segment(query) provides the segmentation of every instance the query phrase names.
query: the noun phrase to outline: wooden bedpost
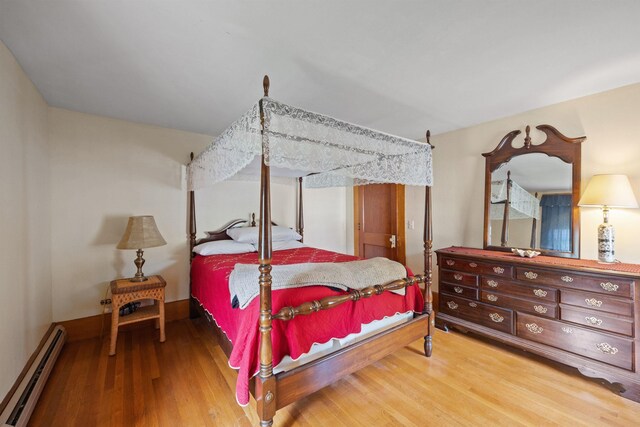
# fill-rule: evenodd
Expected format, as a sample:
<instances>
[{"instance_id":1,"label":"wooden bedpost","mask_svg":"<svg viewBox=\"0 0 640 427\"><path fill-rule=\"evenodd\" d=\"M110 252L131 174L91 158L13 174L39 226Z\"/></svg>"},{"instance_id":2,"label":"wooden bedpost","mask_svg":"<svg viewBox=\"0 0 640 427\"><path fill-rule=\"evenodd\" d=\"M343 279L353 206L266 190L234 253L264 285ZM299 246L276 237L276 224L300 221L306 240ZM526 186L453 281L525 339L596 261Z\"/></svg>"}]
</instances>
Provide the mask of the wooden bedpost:
<instances>
[{"instance_id":1,"label":"wooden bedpost","mask_svg":"<svg viewBox=\"0 0 640 427\"><path fill-rule=\"evenodd\" d=\"M260 342L260 371L255 383L255 396L261 427L272 426L276 408L276 380L273 374L271 333L272 327L271 298L271 290L272 278L270 274L272 253L270 190L270 168L265 162L265 151L263 146L261 168L259 239L258 246L259 258L260 314L259 322ZM264 130L264 116L263 101L259 100L259 104L262 140L264 145L266 136ZM266 75L263 80L264 96L268 97L269 79Z\"/></svg>"},{"instance_id":2,"label":"wooden bedpost","mask_svg":"<svg viewBox=\"0 0 640 427\"><path fill-rule=\"evenodd\" d=\"M189 241L190 253L189 258L191 263L194 256L193 251L196 241L196 224L195 201L195 197L194 190L190 190L188 194L189 202L189 216L188 214L189 221L188 225L189 231ZM189 288L189 317L192 319L199 316L195 302L192 297L192 286L191 279L190 277ZM193 161L194 157L194 153L190 152L190 161Z\"/></svg>"},{"instance_id":3,"label":"wooden bedpost","mask_svg":"<svg viewBox=\"0 0 640 427\"><path fill-rule=\"evenodd\" d=\"M537 218L533 216L532 222L532 226L530 244L530 248L535 250L537 238ZM538 199L538 192L535 193L535 198Z\"/></svg>"},{"instance_id":4,"label":"wooden bedpost","mask_svg":"<svg viewBox=\"0 0 640 427\"><path fill-rule=\"evenodd\" d=\"M297 231L302 237L301 242L305 241L304 240L304 227L303 204L303 177L298 177L297 196L298 194L297 201L297 210L296 227Z\"/></svg>"},{"instance_id":5,"label":"wooden bedpost","mask_svg":"<svg viewBox=\"0 0 640 427\"><path fill-rule=\"evenodd\" d=\"M190 189L189 194L189 225L188 223L189 231L190 255L190 259L193 259L193 248L195 247L196 237L196 225L195 202L195 198L194 191ZM194 158L194 154L192 151L190 154L190 159L192 162Z\"/></svg>"},{"instance_id":6,"label":"wooden bedpost","mask_svg":"<svg viewBox=\"0 0 640 427\"><path fill-rule=\"evenodd\" d=\"M509 170L507 173L507 192L504 209L501 236L501 246L506 247L508 242L509 236L509 229L508 225L510 213L511 194L512 182L510 177L511 173Z\"/></svg>"},{"instance_id":7,"label":"wooden bedpost","mask_svg":"<svg viewBox=\"0 0 640 427\"><path fill-rule=\"evenodd\" d=\"M424 244L424 266L425 274L424 303L424 313L428 315L429 319L427 335L424 338L424 351L426 356L430 357L432 353L432 335L434 327L433 295L432 292L432 241L433 237L432 232L432 216L431 193L431 186L425 186L425 205L424 234L423 238ZM430 142L430 132L428 129L426 135L427 142L433 150L434 146Z\"/></svg>"}]
</instances>

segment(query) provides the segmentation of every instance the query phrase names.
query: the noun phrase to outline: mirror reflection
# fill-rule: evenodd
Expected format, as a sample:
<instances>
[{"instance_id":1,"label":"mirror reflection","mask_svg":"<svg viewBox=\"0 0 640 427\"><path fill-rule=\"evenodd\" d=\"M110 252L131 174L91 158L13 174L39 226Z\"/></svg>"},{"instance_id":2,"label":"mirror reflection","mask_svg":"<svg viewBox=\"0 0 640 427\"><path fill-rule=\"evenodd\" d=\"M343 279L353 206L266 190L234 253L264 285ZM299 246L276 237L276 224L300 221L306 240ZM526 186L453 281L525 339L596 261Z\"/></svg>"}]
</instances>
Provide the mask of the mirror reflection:
<instances>
[{"instance_id":1,"label":"mirror reflection","mask_svg":"<svg viewBox=\"0 0 640 427\"><path fill-rule=\"evenodd\" d=\"M503 164L491 174L491 196L489 214L489 244L502 247L540 249L562 252L571 252L572 208L572 165L556 157L551 157L541 153L531 153L518 156Z\"/></svg>"}]
</instances>

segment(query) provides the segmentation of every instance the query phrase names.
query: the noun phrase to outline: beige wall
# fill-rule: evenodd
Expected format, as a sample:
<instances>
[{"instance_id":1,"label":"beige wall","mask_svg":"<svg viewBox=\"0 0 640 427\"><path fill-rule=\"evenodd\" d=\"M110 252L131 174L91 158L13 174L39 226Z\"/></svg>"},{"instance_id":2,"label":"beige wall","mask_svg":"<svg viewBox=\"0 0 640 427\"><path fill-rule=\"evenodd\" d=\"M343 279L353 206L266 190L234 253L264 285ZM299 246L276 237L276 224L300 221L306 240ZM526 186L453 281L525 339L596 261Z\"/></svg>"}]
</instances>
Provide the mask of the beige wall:
<instances>
[{"instance_id":1,"label":"beige wall","mask_svg":"<svg viewBox=\"0 0 640 427\"><path fill-rule=\"evenodd\" d=\"M110 281L116 278L133 276L135 251L122 251L115 248L124 231L129 215L154 215L160 231L167 242L166 246L146 250L144 272L148 274L161 273L167 281L167 301L188 298L189 268L187 238L187 197L184 166L190 151L200 152L211 140L210 136L195 134L52 108L49 115L50 125L52 184L52 239L53 319L59 321L94 315L102 312L98 301L103 298ZM230 181L196 192L198 229L201 236L205 230L215 230L234 218L249 218L250 213L259 211L259 180L248 182ZM344 189L305 190L305 242L322 248L346 251L346 198ZM291 179L276 179L272 180L272 218L277 223L293 227L295 223L295 182Z\"/></svg>"},{"instance_id":2,"label":"beige wall","mask_svg":"<svg viewBox=\"0 0 640 427\"><path fill-rule=\"evenodd\" d=\"M34 350L51 322L51 290L50 229L49 150L47 132L47 105L6 47L0 41L0 344L0 400L4 397Z\"/></svg>"},{"instance_id":3,"label":"beige wall","mask_svg":"<svg viewBox=\"0 0 640 427\"><path fill-rule=\"evenodd\" d=\"M492 150L506 133L514 129L524 129L525 125L551 124L566 135L572 137L586 135L587 139L582 146L582 190L592 175L602 173L620 173L629 175L637 199L640 195L640 83L610 91L573 100L433 137L434 149L434 183L433 191L434 213L434 249L454 245L482 247L484 162L481 153ZM621 261L640 263L640 251L637 243L640 239L640 209L618 209L611 212L611 221L616 228L616 255ZM597 226L602 220L601 210L595 208L581 208L581 258L597 259ZM421 228L408 232L408 253L409 265L414 268L421 251ZM423 202L422 190L410 187L407 192L407 212L417 216ZM542 142L541 132L533 131L534 143Z\"/></svg>"},{"instance_id":4,"label":"beige wall","mask_svg":"<svg viewBox=\"0 0 640 427\"><path fill-rule=\"evenodd\" d=\"M333 251L353 254L353 203L349 204L349 194L353 194L350 188L339 187L341 188L304 189L304 216L305 222L304 243L312 246Z\"/></svg>"}]
</instances>

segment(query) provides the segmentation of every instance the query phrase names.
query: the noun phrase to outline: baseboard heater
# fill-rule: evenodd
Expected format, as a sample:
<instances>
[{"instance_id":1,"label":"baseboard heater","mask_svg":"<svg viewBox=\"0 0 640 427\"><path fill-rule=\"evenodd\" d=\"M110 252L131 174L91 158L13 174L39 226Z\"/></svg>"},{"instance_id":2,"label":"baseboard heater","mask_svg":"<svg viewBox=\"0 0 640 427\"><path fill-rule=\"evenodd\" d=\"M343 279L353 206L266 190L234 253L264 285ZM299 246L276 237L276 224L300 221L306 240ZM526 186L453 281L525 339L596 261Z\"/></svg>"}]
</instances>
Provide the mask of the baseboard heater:
<instances>
[{"instance_id":1,"label":"baseboard heater","mask_svg":"<svg viewBox=\"0 0 640 427\"><path fill-rule=\"evenodd\" d=\"M66 332L63 326L57 325L52 331L39 352L2 413L0 416L1 427L21 427L26 426L49 375L62 348L66 339Z\"/></svg>"}]
</instances>

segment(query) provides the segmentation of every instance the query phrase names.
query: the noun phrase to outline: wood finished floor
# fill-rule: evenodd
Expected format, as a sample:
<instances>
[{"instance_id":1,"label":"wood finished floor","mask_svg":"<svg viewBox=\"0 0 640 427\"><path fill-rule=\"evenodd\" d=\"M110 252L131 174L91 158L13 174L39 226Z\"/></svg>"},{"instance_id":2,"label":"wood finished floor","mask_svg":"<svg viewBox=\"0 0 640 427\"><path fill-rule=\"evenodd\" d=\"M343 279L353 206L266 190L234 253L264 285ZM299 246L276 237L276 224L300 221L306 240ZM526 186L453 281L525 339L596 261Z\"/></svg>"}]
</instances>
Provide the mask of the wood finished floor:
<instances>
[{"instance_id":1,"label":"wood finished floor","mask_svg":"<svg viewBox=\"0 0 640 427\"><path fill-rule=\"evenodd\" d=\"M595 380L583 378L571 370L455 332L445 333L438 330L435 335L433 357L429 360L422 355L420 341L278 412L275 419L275 426L407 426L558 425L562 426L637 425L640 419L640 404L621 398ZM167 341L161 345L157 340L158 332L149 327L120 333L116 357L108 357L108 337L69 343L65 346L31 419L30 426L249 426L257 424L253 403L245 408L238 407L234 398L235 373L227 365L226 358L202 320L183 320L167 324Z\"/></svg>"}]
</instances>

